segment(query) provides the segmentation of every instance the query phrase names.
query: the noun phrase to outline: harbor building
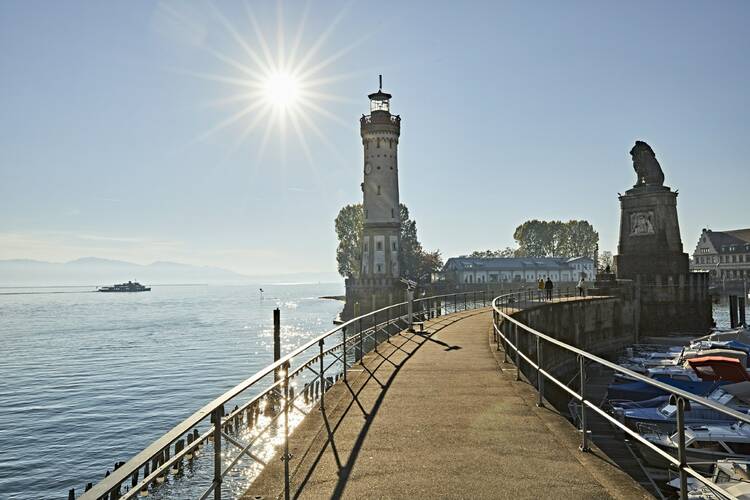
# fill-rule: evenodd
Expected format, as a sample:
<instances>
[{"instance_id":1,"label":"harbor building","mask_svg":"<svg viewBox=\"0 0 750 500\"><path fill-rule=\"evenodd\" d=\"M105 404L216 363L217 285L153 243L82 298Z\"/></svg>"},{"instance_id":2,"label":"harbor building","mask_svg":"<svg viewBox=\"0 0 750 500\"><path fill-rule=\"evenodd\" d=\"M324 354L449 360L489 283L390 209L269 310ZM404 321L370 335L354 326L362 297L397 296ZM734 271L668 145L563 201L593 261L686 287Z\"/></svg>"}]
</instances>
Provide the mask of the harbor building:
<instances>
[{"instance_id":1,"label":"harbor building","mask_svg":"<svg viewBox=\"0 0 750 500\"><path fill-rule=\"evenodd\" d=\"M714 231L704 228L696 246L691 264L691 270L708 272L713 279L730 280L741 280L750 279L750 228L725 231Z\"/></svg>"},{"instance_id":2,"label":"harbor building","mask_svg":"<svg viewBox=\"0 0 750 500\"><path fill-rule=\"evenodd\" d=\"M594 263L593 259L586 257L563 258L559 257L547 258L517 257L477 258L465 256L449 258L442 269L441 279L462 284L485 283L513 283L536 282L540 279L550 278L553 282L576 282L582 277L588 280L594 279L595 274Z\"/></svg>"}]
</instances>

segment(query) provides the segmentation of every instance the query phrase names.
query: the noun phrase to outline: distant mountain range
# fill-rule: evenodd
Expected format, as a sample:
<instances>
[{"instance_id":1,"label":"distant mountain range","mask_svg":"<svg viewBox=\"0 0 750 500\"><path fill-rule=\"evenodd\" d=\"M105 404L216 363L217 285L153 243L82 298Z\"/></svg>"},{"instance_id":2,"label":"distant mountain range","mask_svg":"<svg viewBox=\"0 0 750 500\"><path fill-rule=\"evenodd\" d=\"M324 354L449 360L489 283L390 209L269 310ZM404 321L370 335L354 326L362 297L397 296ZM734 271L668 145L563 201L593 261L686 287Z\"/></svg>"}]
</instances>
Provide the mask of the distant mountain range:
<instances>
[{"instance_id":1,"label":"distant mountain range","mask_svg":"<svg viewBox=\"0 0 750 500\"><path fill-rule=\"evenodd\" d=\"M105 259L93 257L87 257L64 263L56 263L24 259L0 260L0 286L6 287L21 286L61 286L65 285L96 286L110 285L130 280L136 280L144 284L195 284L199 283L214 284L295 283L333 282L342 280L336 273L297 273L260 276L248 276L217 267L197 266L165 261L159 261L146 265L117 260Z\"/></svg>"}]
</instances>

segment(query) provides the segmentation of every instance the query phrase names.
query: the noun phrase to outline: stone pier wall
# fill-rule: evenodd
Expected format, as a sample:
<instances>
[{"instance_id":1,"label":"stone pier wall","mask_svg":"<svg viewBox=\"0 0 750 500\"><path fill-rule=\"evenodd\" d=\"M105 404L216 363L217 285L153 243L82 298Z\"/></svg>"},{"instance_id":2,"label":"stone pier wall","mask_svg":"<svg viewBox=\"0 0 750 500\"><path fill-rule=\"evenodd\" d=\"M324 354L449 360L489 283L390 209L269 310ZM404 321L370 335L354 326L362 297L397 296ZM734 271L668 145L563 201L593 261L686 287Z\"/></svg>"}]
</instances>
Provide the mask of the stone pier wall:
<instances>
[{"instance_id":1,"label":"stone pier wall","mask_svg":"<svg viewBox=\"0 0 750 500\"><path fill-rule=\"evenodd\" d=\"M555 339L606 359L614 360L626 346L636 342L637 322L635 302L617 297L602 297L547 304L526 309L513 314L514 318L542 333ZM542 342L542 364L543 368L574 389L578 390L578 359L573 353L549 343ZM559 409L565 411L570 396L548 380L545 384L545 398L553 403ZM535 361L538 360L535 337L519 328L519 343L521 351ZM523 373L532 383L536 383L536 371L523 361L521 363Z\"/></svg>"}]
</instances>

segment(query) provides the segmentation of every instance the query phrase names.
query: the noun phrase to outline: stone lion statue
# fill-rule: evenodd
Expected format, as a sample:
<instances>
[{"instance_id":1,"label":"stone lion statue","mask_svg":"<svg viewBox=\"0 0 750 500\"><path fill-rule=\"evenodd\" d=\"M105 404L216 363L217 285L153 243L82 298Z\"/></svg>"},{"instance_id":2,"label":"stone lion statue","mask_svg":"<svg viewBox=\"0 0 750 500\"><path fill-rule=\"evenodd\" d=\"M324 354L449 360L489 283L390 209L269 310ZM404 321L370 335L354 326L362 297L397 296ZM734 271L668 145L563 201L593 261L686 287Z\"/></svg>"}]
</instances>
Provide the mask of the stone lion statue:
<instances>
[{"instance_id":1,"label":"stone lion statue","mask_svg":"<svg viewBox=\"0 0 750 500\"><path fill-rule=\"evenodd\" d=\"M664 175L659 163L656 158L653 150L648 144L642 141L636 141L634 146L629 153L632 156L633 166L638 178L635 186L648 185L656 185L661 186L664 182Z\"/></svg>"}]
</instances>

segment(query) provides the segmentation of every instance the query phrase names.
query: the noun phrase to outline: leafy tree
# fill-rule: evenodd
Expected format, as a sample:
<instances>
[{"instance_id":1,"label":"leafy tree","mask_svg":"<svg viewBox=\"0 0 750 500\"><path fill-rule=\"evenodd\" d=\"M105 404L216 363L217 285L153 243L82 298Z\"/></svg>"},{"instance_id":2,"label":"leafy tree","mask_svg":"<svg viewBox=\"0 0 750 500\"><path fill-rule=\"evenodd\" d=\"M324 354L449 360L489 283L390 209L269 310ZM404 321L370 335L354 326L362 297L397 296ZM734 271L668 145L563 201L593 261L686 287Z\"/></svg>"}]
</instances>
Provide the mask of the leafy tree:
<instances>
[{"instance_id":1,"label":"leafy tree","mask_svg":"<svg viewBox=\"0 0 750 500\"><path fill-rule=\"evenodd\" d=\"M428 281L431 274L440 270L444 266L439 250L432 252L425 251L418 240L416 222L410 219L408 208L402 203L400 207L401 231L400 271L402 276L417 281ZM341 209L335 220L336 233L339 241L336 254L339 273L345 277L357 277L361 266L362 250L362 239L364 224L364 216L362 204L347 205Z\"/></svg>"},{"instance_id":2,"label":"leafy tree","mask_svg":"<svg viewBox=\"0 0 750 500\"><path fill-rule=\"evenodd\" d=\"M485 258L508 257L514 257L517 251L507 246L506 248L493 251L494 250L475 251L470 254L469 257L476 258Z\"/></svg>"},{"instance_id":3,"label":"leafy tree","mask_svg":"<svg viewBox=\"0 0 750 500\"><path fill-rule=\"evenodd\" d=\"M533 257L573 257L582 256L594 258L599 236L588 221L571 220L567 222L530 220L525 222L517 227L513 235L519 246L515 255Z\"/></svg>"},{"instance_id":4,"label":"leafy tree","mask_svg":"<svg viewBox=\"0 0 750 500\"><path fill-rule=\"evenodd\" d=\"M335 220L335 228L339 242L337 247L336 256L338 267L338 271L341 276L348 277L358 276L360 267L362 247L361 241L364 223L364 215L361 203L344 206L340 211Z\"/></svg>"},{"instance_id":5,"label":"leafy tree","mask_svg":"<svg viewBox=\"0 0 750 500\"><path fill-rule=\"evenodd\" d=\"M609 266L611 271L613 264L613 255L611 251L606 250L600 253L599 260L599 271L603 271Z\"/></svg>"}]
</instances>

